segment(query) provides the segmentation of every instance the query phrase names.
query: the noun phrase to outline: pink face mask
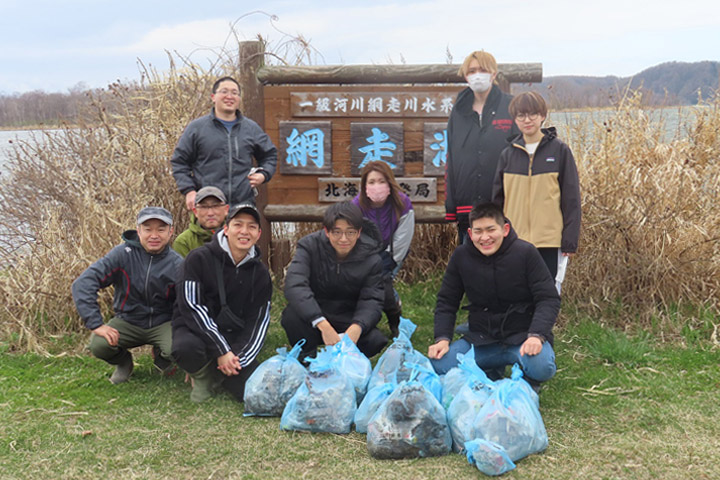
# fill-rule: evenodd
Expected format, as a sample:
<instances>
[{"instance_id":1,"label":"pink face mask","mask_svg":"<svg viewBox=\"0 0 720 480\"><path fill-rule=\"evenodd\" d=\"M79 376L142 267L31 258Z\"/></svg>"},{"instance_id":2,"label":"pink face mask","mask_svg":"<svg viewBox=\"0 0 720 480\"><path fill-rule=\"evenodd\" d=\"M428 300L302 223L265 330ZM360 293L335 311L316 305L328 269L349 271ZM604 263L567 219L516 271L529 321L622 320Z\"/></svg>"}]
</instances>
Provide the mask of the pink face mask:
<instances>
[{"instance_id":1,"label":"pink face mask","mask_svg":"<svg viewBox=\"0 0 720 480\"><path fill-rule=\"evenodd\" d=\"M390 194L390 187L388 183L378 183L370 185L371 184L366 185L366 193L369 199L374 203L384 203Z\"/></svg>"}]
</instances>

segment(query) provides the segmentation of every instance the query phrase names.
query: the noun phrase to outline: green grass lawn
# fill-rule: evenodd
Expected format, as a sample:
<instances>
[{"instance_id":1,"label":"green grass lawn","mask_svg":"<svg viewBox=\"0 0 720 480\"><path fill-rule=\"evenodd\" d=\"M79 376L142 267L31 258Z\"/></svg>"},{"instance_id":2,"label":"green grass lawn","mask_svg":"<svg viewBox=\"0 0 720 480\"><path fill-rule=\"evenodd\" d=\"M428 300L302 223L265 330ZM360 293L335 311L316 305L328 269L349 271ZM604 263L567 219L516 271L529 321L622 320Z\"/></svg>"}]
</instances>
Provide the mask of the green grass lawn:
<instances>
[{"instance_id":1,"label":"green grass lawn","mask_svg":"<svg viewBox=\"0 0 720 480\"><path fill-rule=\"evenodd\" d=\"M129 383L114 386L108 382L111 367L85 353L52 357L0 353L0 479L50 479L145 478L260 479L274 478L371 479L479 478L484 476L458 454L436 458L381 462L368 456L364 435L307 434L279 431L279 418L242 417L242 407L223 394L199 406L189 401L190 388L180 373L165 379L154 373L146 348L136 354L136 367ZM541 411L550 437L548 450L522 460L505 478L532 479L720 479L720 349L707 336L693 334L692 341L660 344L652 334L639 332L631 336L599 325L614 319L584 319L578 314L556 331L558 374L541 392ZM406 315L420 326L413 338L416 348L425 353L432 338L432 311L439 281L435 278L411 287L400 285ZM286 341L278 320L283 300L275 301L272 327L262 357L267 358Z\"/></svg>"}]
</instances>

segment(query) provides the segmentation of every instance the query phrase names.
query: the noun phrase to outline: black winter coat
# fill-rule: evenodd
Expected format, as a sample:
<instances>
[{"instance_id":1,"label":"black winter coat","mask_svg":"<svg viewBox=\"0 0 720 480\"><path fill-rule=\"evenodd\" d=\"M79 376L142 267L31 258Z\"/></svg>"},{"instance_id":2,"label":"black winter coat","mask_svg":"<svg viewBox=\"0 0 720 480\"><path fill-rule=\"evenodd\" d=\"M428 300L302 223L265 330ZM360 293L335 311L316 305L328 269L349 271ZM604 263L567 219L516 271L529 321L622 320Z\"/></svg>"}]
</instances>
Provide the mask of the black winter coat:
<instances>
[{"instance_id":1,"label":"black winter coat","mask_svg":"<svg viewBox=\"0 0 720 480\"><path fill-rule=\"evenodd\" d=\"M501 151L508 145L507 138L519 132L507 109L512 98L509 94L503 93L497 85L493 85L483 108L481 124L476 113L472 108L475 93L468 87L459 93L449 119L447 128L448 142L446 173L446 199L445 204L446 220L455 221L461 216L467 216L473 204L480 201L490 202L494 178Z\"/></svg>"},{"instance_id":2,"label":"black winter coat","mask_svg":"<svg viewBox=\"0 0 720 480\"><path fill-rule=\"evenodd\" d=\"M457 247L448 264L437 300L435 312L435 340L452 339L457 311L462 298L465 293L470 303L464 308L469 310L469 333L464 336L472 344L481 345L499 342L510 345L518 345L526 340L528 333L540 334L549 342L553 342L552 329L559 311L560 299L550 274L537 249L531 244L518 238L512 227L496 254L485 256L470 242Z\"/></svg>"},{"instance_id":3,"label":"black winter coat","mask_svg":"<svg viewBox=\"0 0 720 480\"><path fill-rule=\"evenodd\" d=\"M220 233L213 236L210 243L190 251L183 264L173 319L173 327L184 325L204 341L214 356L218 357L230 351L238 356L243 367L251 363L262 347L269 323L272 286L268 270L259 260L260 254L256 247L255 256L235 267L227 251L222 248L219 242ZM221 306L215 268L216 263L221 264L226 296L227 305L237 319L220 314ZM226 336L234 339L232 344L228 343Z\"/></svg>"},{"instance_id":4,"label":"black winter coat","mask_svg":"<svg viewBox=\"0 0 720 480\"><path fill-rule=\"evenodd\" d=\"M380 320L384 296L382 277L382 261L379 253L382 248L382 239L376 225L369 221L365 221L356 245L343 261L338 261L336 253L323 230L307 235L298 242L295 255L287 270L285 282L285 296L288 302L287 308L291 309L304 321L310 323L321 317L325 317L331 324L346 327L357 322L365 333L375 327Z\"/></svg>"}]
</instances>

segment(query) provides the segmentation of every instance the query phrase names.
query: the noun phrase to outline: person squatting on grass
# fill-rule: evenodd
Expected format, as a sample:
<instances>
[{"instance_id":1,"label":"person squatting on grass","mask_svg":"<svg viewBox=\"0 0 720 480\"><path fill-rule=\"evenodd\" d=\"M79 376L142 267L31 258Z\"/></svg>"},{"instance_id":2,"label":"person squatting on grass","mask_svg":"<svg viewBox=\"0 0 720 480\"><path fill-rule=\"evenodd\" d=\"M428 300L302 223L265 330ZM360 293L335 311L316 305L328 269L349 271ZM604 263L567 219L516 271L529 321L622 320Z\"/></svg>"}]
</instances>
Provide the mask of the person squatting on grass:
<instances>
[{"instance_id":1,"label":"person squatting on grass","mask_svg":"<svg viewBox=\"0 0 720 480\"><path fill-rule=\"evenodd\" d=\"M457 354L467 352L473 344L476 363L487 372L490 379L498 379L503 375L506 365L520 364L526 378L534 387L539 388L539 383L549 380L556 372L552 330L560 308L560 299L548 270L536 248L531 244L518 238L499 206L490 203L474 206L469 215L471 227L468 232L470 242L459 245L453 253L446 269L437 298L434 322L435 343L428 348L428 356L438 374L444 374L458 364ZM468 328L462 338L450 344L458 308L464 294L468 297Z\"/></svg>"},{"instance_id":2,"label":"person squatting on grass","mask_svg":"<svg viewBox=\"0 0 720 480\"><path fill-rule=\"evenodd\" d=\"M197 192L192 210L193 214L190 224L186 230L179 234L171 247L183 257L187 256L190 251L211 241L213 236L224 223L229 207L222 191L215 186L205 186Z\"/></svg>"},{"instance_id":3,"label":"person squatting on grass","mask_svg":"<svg viewBox=\"0 0 720 480\"><path fill-rule=\"evenodd\" d=\"M237 81L230 77L222 77L215 82L212 89L211 99L214 106L209 114L194 120L188 124L177 145L171 158L172 171L179 190L185 197L187 210L192 210L197 190L208 185L213 185L221 189L230 205L256 202L253 193L258 186L269 181L275 171L277 160L276 148L265 132L252 120L242 115L239 109L240 103L240 87ZM257 163L257 168L253 168L253 156Z\"/></svg>"},{"instance_id":4,"label":"person squatting on grass","mask_svg":"<svg viewBox=\"0 0 720 480\"><path fill-rule=\"evenodd\" d=\"M449 117L447 129L447 144L445 220L457 222L459 243L463 243L466 239L468 225L468 216L473 204L491 201L493 182L501 151L507 146L507 136L518 133L508 109L512 96L501 91L495 82L498 72L497 62L489 52L475 51L466 57L458 73L467 81L468 87L460 92Z\"/></svg>"},{"instance_id":5,"label":"person squatting on grass","mask_svg":"<svg viewBox=\"0 0 720 480\"><path fill-rule=\"evenodd\" d=\"M387 317L392 336L397 338L400 318L402 313L400 298L393 286L393 281L409 251L414 233L415 220L413 207L409 198L401 189L387 163L379 161L368 162L361 172L361 186L359 194L351 201L359 206L364 216L376 224L382 236L383 248L380 253L383 262L384 302L383 309Z\"/></svg>"},{"instance_id":6,"label":"person squatting on grass","mask_svg":"<svg viewBox=\"0 0 720 480\"><path fill-rule=\"evenodd\" d=\"M240 204L230 208L224 228L215 235L210 243L192 250L183 263L172 324L173 355L179 366L189 373L194 382L190 398L195 402L202 402L212 397L220 384L239 401L243 401L245 383L258 365L257 356L263 345L269 324L272 288L269 272L260 259L260 253L256 245L261 233L259 212L252 204Z\"/></svg>"},{"instance_id":7,"label":"person squatting on grass","mask_svg":"<svg viewBox=\"0 0 720 480\"><path fill-rule=\"evenodd\" d=\"M173 231L173 219L170 212L161 207L146 207L140 211L137 217L137 230L127 230L122 235L124 243L113 248L110 252L87 268L72 284L72 294L78 312L88 329L92 331L89 347L93 355L117 367L109 380L114 384L126 382L133 371L133 359L128 349L147 344L153 345L154 365L165 374L172 368L171 346L172 336L170 323L175 297L175 282L177 270L182 262L182 257L168 247ZM114 317L105 324L97 301L98 291L111 285L114 287Z\"/></svg>"},{"instance_id":8,"label":"person squatting on grass","mask_svg":"<svg viewBox=\"0 0 720 480\"><path fill-rule=\"evenodd\" d=\"M581 224L581 200L577 168L571 149L557 137L555 127L541 128L547 114L547 106L542 96L535 92L527 92L514 97L508 108L522 134L512 139L511 144L501 154L493 186L493 202L503 207L505 215L510 219L520 238L529 242L537 247L554 280L559 293L569 258L577 251Z\"/></svg>"},{"instance_id":9,"label":"person squatting on grass","mask_svg":"<svg viewBox=\"0 0 720 480\"><path fill-rule=\"evenodd\" d=\"M364 218L359 207L349 202L342 202L331 205L324 213L323 230L307 235L298 241L295 254L287 270L284 291L288 304L282 314L281 323L292 346L304 338L306 342L301 353L301 359L314 355L319 344L332 345L340 341L339 334L344 332L358 347L361 352L368 357L376 356L387 343L388 339L376 326L380 320L384 296L382 276L382 261L378 253L382 250L382 239L375 224Z\"/></svg>"}]
</instances>

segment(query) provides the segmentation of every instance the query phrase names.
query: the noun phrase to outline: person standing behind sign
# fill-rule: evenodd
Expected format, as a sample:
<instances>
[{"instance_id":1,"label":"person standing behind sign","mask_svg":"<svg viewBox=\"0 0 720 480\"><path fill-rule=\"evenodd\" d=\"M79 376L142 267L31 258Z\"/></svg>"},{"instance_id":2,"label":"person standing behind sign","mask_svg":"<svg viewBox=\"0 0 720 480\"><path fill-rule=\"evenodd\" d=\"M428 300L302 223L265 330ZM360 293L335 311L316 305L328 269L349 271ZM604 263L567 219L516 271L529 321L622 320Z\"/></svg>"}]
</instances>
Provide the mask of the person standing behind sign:
<instances>
[{"instance_id":1,"label":"person standing behind sign","mask_svg":"<svg viewBox=\"0 0 720 480\"><path fill-rule=\"evenodd\" d=\"M186 127L173 153L171 160L172 171L180 192L185 195L186 206L188 210L192 210L195 204L195 196L200 188L211 185L221 188L230 205L255 203L254 190L260 185L269 181L275 171L277 160L277 150L265 132L252 120L242 115L239 109L240 103L240 86L232 77L222 77L214 83L211 98L214 106L209 114L194 120ZM253 156L257 163L257 167L253 167Z\"/></svg>"},{"instance_id":2,"label":"person standing behind sign","mask_svg":"<svg viewBox=\"0 0 720 480\"><path fill-rule=\"evenodd\" d=\"M463 76L469 86L460 92L449 118L447 130L448 145L445 182L446 194L445 208L447 221L456 221L458 225L458 236L460 244L464 242L469 228L468 215L474 203L491 201L492 187L500 153L507 145L507 137L518 133L508 109L512 96L501 91L498 85L494 83L498 72L497 63L492 55L483 51L475 51L465 59L458 73Z\"/></svg>"},{"instance_id":3,"label":"person standing behind sign","mask_svg":"<svg viewBox=\"0 0 720 480\"><path fill-rule=\"evenodd\" d=\"M374 161L367 164L361 171L361 186L359 194L351 201L359 206L364 216L376 224L382 236L383 248L380 254L383 261L383 279L385 294L383 309L387 317L391 333L395 338L398 334L398 329L401 312L401 301L393 286L393 281L408 253L414 233L415 216L411 201L397 183L390 167L383 161Z\"/></svg>"}]
</instances>

